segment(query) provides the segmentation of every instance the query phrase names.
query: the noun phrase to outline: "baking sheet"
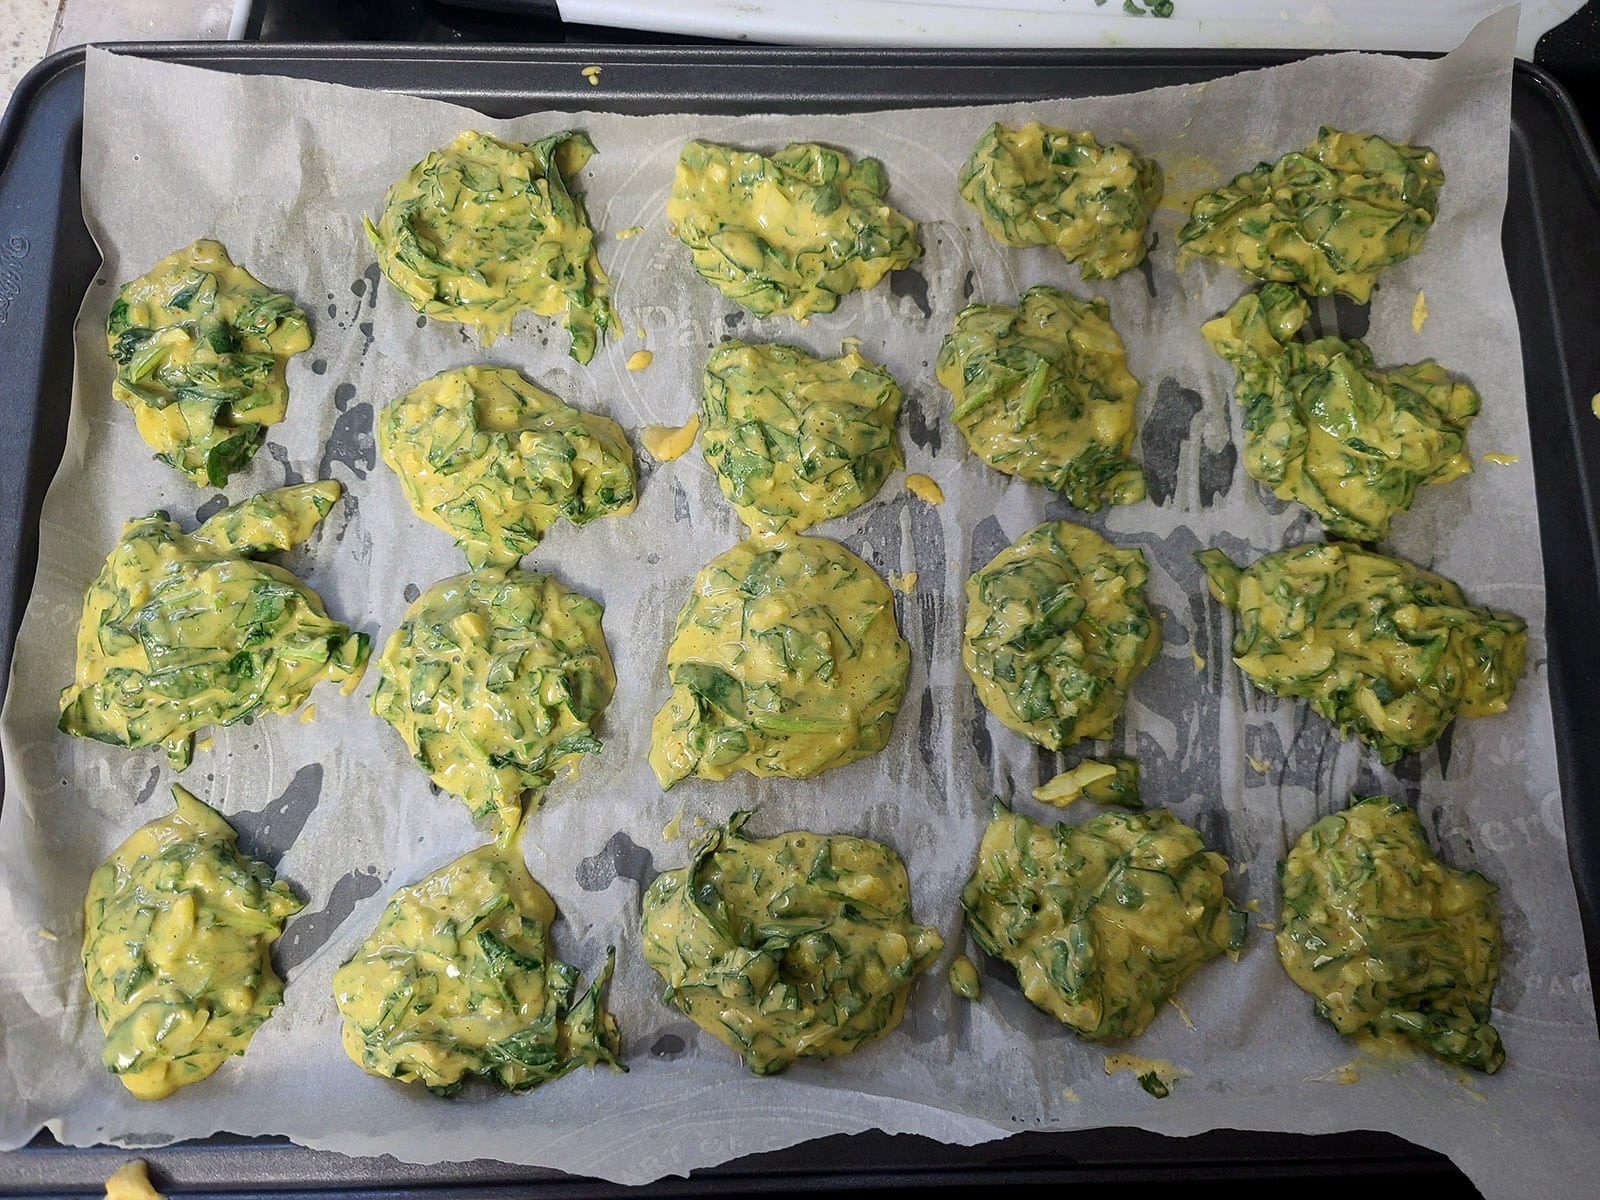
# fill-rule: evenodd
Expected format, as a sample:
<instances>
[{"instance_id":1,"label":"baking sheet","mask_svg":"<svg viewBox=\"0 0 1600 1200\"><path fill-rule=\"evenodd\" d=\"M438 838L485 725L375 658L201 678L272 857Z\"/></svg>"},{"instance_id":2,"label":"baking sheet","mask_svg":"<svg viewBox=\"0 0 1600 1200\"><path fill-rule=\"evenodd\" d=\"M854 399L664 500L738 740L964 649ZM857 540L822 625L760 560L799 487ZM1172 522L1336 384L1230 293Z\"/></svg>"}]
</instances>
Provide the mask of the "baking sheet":
<instances>
[{"instance_id":1,"label":"baking sheet","mask_svg":"<svg viewBox=\"0 0 1600 1200\"><path fill-rule=\"evenodd\" d=\"M1448 1151L1489 1195L1514 1186L1577 1195L1594 1154L1581 1119L1596 1094L1594 1027L1563 846L1543 664L1543 603L1516 327L1499 254L1509 87L1509 27L1503 18L1442 64L1341 56L1186 88L1102 100L843 117L634 118L549 114L496 123L441 104L300 82L237 78L91 53L86 104L85 209L108 264L86 301L68 455L44 513L40 581L22 633L4 729L9 798L0 821L0 1033L17 1096L0 1098L0 1139L16 1145L47 1121L65 1141L146 1144L213 1132L284 1133L310 1145L418 1160L486 1156L638 1181L825 1133L882 1127L967 1143L1024 1129L1127 1123L1176 1134L1220 1125L1306 1131L1382 1127ZM663 797L642 761L670 623L694 570L737 538L738 527L697 455L650 469L634 517L555 531L528 561L603 599L621 685L603 730L608 747L530 823L528 862L567 914L557 940L566 957L591 970L608 943L621 951L613 996L632 1073L576 1076L528 1096L439 1101L360 1074L340 1052L328 977L370 927L385 897L479 841L454 798L433 795L364 698L318 695L315 722L280 718L220 732L182 782L220 806L310 902L280 945L289 996L242 1062L159 1106L138 1105L98 1065L100 1037L76 970L77 911L89 870L130 830L166 809L164 763L53 735L55 691L66 682L81 593L126 516L165 506L186 521L221 504L154 463L112 400L100 329L116 283L200 235L219 236L260 278L293 291L317 322L317 347L291 365L291 417L228 496L330 473L352 493L315 544L285 560L321 590L332 612L381 637L417 588L462 568L446 536L413 519L371 445L371 410L443 366L495 361L630 427L689 415L706 347L727 334L794 341L822 353L853 334L902 381L908 466L939 478L951 502L931 510L890 484L874 504L823 528L887 570L920 572L900 614L915 666L894 742L884 754L811 781L688 783ZM1192 1070L1165 1101L1150 1098L991 975L981 1004L955 1002L936 967L918 986L902 1029L854 1057L758 1081L656 999L660 984L638 959L634 924L642 882L686 859L696 820L755 805L757 832L808 825L884 838L908 859L918 915L963 949L955 901L993 793L1024 796L1058 765L985 717L956 662L963 576L1039 519L1069 514L1042 492L988 472L944 420L931 357L963 298L1005 302L1036 281L1107 295L1145 390L1140 444L1155 501L1083 519L1152 556L1152 600L1166 613L1167 649L1138 684L1120 747L1139 750L1148 789L1245 866L1233 894L1274 911L1273 865L1289 839L1359 785L1416 799L1448 858L1499 880L1508 946L1497 1016L1511 1061L1487 1081L1421 1061L1362 1064L1356 1086L1330 1081L1356 1051L1315 1020L1259 930L1239 964L1210 964L1181 993L1194 1030L1170 1012L1128 1049ZM1231 376L1193 331L1245 288L1235 275L1200 262L1173 269L1174 208L1162 212L1153 270L1087 289L1050 251L1000 251L953 192L954 171L987 121L1033 117L1125 138L1162 160L1176 196L1308 140L1319 122L1375 128L1438 148L1449 176L1438 226L1422 255L1385 275L1368 335L1383 363L1436 355L1486 395L1471 447L1524 457L1421 495L1393 547L1460 580L1474 600L1520 610L1533 624L1529 672L1510 715L1471 724L1394 778L1301 711L1243 690L1225 655L1231 622L1207 600L1188 552L1208 543L1251 557L1310 531L1236 471ZM354 225L411 162L467 125L523 137L577 125L601 146L583 180L628 335L584 369L569 362L560 330L533 321L485 352L452 327L426 326L375 274ZM923 222L929 253L913 272L806 325L751 321L696 278L660 215L678 144L689 135L767 146L806 136L885 160L896 205ZM1420 287L1434 315L1417 335L1408 314ZM643 344L657 356L644 373L621 366ZM683 837L662 839L681 807Z\"/></svg>"}]
</instances>

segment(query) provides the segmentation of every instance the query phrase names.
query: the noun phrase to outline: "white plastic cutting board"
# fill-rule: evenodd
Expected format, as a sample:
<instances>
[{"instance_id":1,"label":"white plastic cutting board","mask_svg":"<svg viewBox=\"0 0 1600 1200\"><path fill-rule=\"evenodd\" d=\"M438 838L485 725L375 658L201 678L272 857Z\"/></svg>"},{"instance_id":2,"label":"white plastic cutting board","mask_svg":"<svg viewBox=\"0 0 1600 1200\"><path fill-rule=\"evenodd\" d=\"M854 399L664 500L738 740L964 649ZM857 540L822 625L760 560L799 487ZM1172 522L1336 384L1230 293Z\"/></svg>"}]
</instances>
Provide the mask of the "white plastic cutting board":
<instances>
[{"instance_id":1,"label":"white plastic cutting board","mask_svg":"<svg viewBox=\"0 0 1600 1200\"><path fill-rule=\"evenodd\" d=\"M1501 0L1174 0L1170 18L1130 14L1118 0L908 0L559 0L564 20L684 35L821 45L890 45L1031 48L1072 47L1256 47L1444 51L1456 46L1482 17L1507 5ZM1531 0L1522 7L1517 53L1530 59L1538 37L1580 9L1585 0ZM1133 7L1145 8L1152 0L1128 0Z\"/></svg>"}]
</instances>

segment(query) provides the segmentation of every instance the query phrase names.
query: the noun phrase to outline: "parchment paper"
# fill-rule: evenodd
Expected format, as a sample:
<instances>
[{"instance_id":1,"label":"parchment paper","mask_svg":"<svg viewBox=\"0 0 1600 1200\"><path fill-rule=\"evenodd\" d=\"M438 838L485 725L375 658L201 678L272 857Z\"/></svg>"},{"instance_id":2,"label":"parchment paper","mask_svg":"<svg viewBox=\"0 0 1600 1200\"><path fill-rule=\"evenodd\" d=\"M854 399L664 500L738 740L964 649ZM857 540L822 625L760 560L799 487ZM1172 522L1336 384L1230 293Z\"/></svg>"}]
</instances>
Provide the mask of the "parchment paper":
<instances>
[{"instance_id":1,"label":"parchment paper","mask_svg":"<svg viewBox=\"0 0 1600 1200\"><path fill-rule=\"evenodd\" d=\"M1350 54L1140 95L993 107L833 116L627 116L545 113L499 122L441 103L307 82L217 73L88 52L83 209L106 259L79 320L70 445L43 512L39 577L19 640L4 725L6 795L0 835L0 1028L8 1087L0 1097L0 1143L15 1147L46 1123L64 1142L149 1145L226 1130L417 1162L488 1157L637 1182L834 1132L883 1128L969 1144L1023 1130L1126 1124L1179 1135L1219 1127L1301 1131L1383 1128L1449 1153L1488 1195L1589 1196L1599 1169L1600 1060L1563 833L1547 686L1542 578L1519 346L1500 248L1514 14L1500 14L1442 62ZM373 410L441 368L481 361L513 366L578 406L608 413L628 428L689 417L707 348L727 336L790 341L825 354L853 335L902 382L907 465L940 481L948 502L926 506L892 479L874 503L823 527L884 571L919 573L897 613L914 655L908 694L885 752L811 781L688 782L663 795L645 765L649 720L667 693L662 656L691 576L741 532L697 451L667 465L640 454L641 502L634 516L554 529L527 563L600 598L620 682L601 729L606 747L529 822L527 860L562 908L557 947L588 973L617 945L610 1001L623 1027L628 1074L584 1072L519 1098L475 1093L451 1103L362 1073L342 1055L329 976L371 928L388 894L484 840L454 797L432 793L395 734L366 710L373 675L350 698L320 689L310 723L279 716L219 731L181 781L223 811L309 902L279 944L288 996L242 1059L158 1105L135 1102L98 1063L102 1040L78 967L82 894L92 868L138 825L166 811L172 774L156 751L133 754L54 733L57 690L69 681L81 596L127 518L161 507L189 523L259 489L329 475L348 490L317 538L282 561L319 589L331 612L383 640L417 590L465 567L445 535L413 517L373 447ZM943 978L950 957L969 949L956 903L994 794L1041 818L1027 791L1062 766L986 716L957 661L965 574L1042 519L1072 515L1047 491L998 475L969 454L931 370L939 341L967 299L1006 303L1040 281L1108 298L1135 374L1150 501L1076 518L1146 552L1166 647L1135 687L1115 751L1138 753L1149 800L1171 807L1238 865L1231 892L1261 911L1241 962L1213 961L1181 989L1182 1004L1127 1047L1083 1044L1030 1005L992 963L978 1004L954 999ZM1421 255L1383 275L1366 334L1383 364L1434 356L1475 383L1485 399L1469 447L1522 457L1422 493L1397 524L1392 550L1458 580L1474 601L1521 612L1530 622L1529 666L1508 715L1458 724L1441 746L1388 771L1297 703L1275 703L1245 686L1227 658L1232 619L1208 598L1191 552L1215 544L1241 560L1318 535L1306 515L1265 495L1239 468L1231 370L1205 348L1197 329L1247 288L1231 270L1173 258L1181 202L1200 188L1309 141L1323 122L1433 145L1448 172L1438 222ZM639 893L656 871L684 864L698 825L753 806L757 834L802 827L884 839L908 861L917 918L941 929L948 952L917 984L902 1028L856 1054L760 1080L669 1008L638 952ZM1507 945L1495 1016L1509 1056L1497 1077L1470 1077L1425 1058L1357 1062L1358 1084L1334 1082L1359 1052L1315 1016L1274 955L1275 863L1310 821L1343 805L1353 787L1415 802L1446 860L1497 880ZM357 225L411 163L467 126L527 140L558 129L585 128L601 150L581 179L626 332L580 369L555 323L525 317L489 351L456 326L422 321L379 276ZM316 346L291 364L289 418L223 496L200 492L153 459L111 393L102 329L116 286L197 236L216 236L258 277L295 295L315 321ZM697 278L662 216L678 147L690 135L764 148L810 138L884 160L895 205L921 222L928 253L912 270L808 323L754 321ZM956 169L990 121L1036 119L1128 140L1167 169L1168 196L1150 269L1087 288L1053 251L998 248L955 192ZM1103 1068L1106 1049L1168 1059L1190 1072L1163 1101ZM1324 325L1359 334L1363 313L1324 302ZM1419 289L1431 314L1419 334L1409 319ZM622 364L642 346L655 362L636 374Z\"/></svg>"}]
</instances>

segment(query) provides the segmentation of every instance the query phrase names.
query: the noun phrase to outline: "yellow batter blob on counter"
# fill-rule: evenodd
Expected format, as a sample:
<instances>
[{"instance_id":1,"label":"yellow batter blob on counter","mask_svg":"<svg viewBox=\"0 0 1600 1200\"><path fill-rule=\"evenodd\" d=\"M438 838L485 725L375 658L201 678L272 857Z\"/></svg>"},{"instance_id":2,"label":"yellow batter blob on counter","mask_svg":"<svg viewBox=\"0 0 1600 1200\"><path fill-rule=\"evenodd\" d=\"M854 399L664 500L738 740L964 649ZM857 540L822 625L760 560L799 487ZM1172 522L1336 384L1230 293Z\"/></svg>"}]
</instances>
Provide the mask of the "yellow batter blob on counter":
<instances>
[{"instance_id":1,"label":"yellow batter blob on counter","mask_svg":"<svg viewBox=\"0 0 1600 1200\"><path fill-rule=\"evenodd\" d=\"M1411 314L1411 325L1414 333L1420 333L1428 315L1424 291L1418 290Z\"/></svg>"},{"instance_id":2,"label":"yellow batter blob on counter","mask_svg":"<svg viewBox=\"0 0 1600 1200\"><path fill-rule=\"evenodd\" d=\"M906 489L922 501L931 505L941 505L945 499L943 491L939 484L927 475L913 472L906 475L904 482Z\"/></svg>"},{"instance_id":3,"label":"yellow batter blob on counter","mask_svg":"<svg viewBox=\"0 0 1600 1200\"><path fill-rule=\"evenodd\" d=\"M610 701L617 681L601 627L602 605L546 576L515 569L489 569L444 580L423 593L408 609L377 662L380 678L371 698L371 710L394 727L417 762L440 788L461 798L476 818L493 814L506 830L519 824L525 801L536 806L559 771L576 765L580 755L601 750L592 728Z\"/></svg>"},{"instance_id":4,"label":"yellow batter blob on counter","mask_svg":"<svg viewBox=\"0 0 1600 1200\"><path fill-rule=\"evenodd\" d=\"M610 284L599 264L583 201L568 186L596 150L583 133L561 132L526 145L467 130L448 145L432 152L389 189L378 223L363 217L365 231L383 274L419 313L434 318L479 326L485 345L510 331L514 318L523 311L546 317L558 315L571 335L570 356L586 364L618 320L609 302Z\"/></svg>"},{"instance_id":5,"label":"yellow batter blob on counter","mask_svg":"<svg viewBox=\"0 0 1600 1200\"><path fill-rule=\"evenodd\" d=\"M714 559L697 575L676 623L666 662L673 693L654 719L649 761L663 788L691 775L720 781L739 769L754 775L806 778L881 750L890 736L909 670L909 650L895 623L893 594L873 569L843 546L820 538L788 535L750 538Z\"/></svg>"},{"instance_id":6,"label":"yellow batter blob on counter","mask_svg":"<svg viewBox=\"0 0 1600 1200\"><path fill-rule=\"evenodd\" d=\"M813 144L791 144L772 156L691 140L681 153L666 211L673 233L691 249L694 266L703 279L759 317L783 314L799 319L834 310L843 296L875 285L889 272L906 266L923 254L916 224L882 201L889 184L879 161L868 158L854 163L836 150Z\"/></svg>"},{"instance_id":7,"label":"yellow batter blob on counter","mask_svg":"<svg viewBox=\"0 0 1600 1200\"><path fill-rule=\"evenodd\" d=\"M105 1200L167 1200L166 1196L155 1189L149 1177L146 1162L136 1159L122 1165L105 1182Z\"/></svg>"},{"instance_id":8,"label":"yellow batter blob on counter","mask_svg":"<svg viewBox=\"0 0 1600 1200\"><path fill-rule=\"evenodd\" d=\"M952 394L951 418L975 454L996 469L1058 491L1074 508L1093 512L1105 504L1128 504L1146 495L1142 470L1131 460L1138 381L1129 373L1122 341L1111 324L1109 307L1104 300L1083 301L1043 284L1025 291L1018 305L972 305L960 311L937 356L936 372L939 383Z\"/></svg>"},{"instance_id":9,"label":"yellow batter blob on counter","mask_svg":"<svg viewBox=\"0 0 1600 1200\"><path fill-rule=\"evenodd\" d=\"M599 517L631 513L637 501L632 452L619 426L611 419L572 408L508 368L470 366L442 371L383 408L376 420L378 450L396 475L415 514L453 535L471 567L515 565L559 518L581 525Z\"/></svg>"},{"instance_id":10,"label":"yellow batter blob on counter","mask_svg":"<svg viewBox=\"0 0 1600 1200\"><path fill-rule=\"evenodd\" d=\"M640 432L640 438L647 452L659 462L673 461L682 456L693 444L700 425L700 416L696 412L683 426L646 425Z\"/></svg>"},{"instance_id":11,"label":"yellow batter blob on counter","mask_svg":"<svg viewBox=\"0 0 1600 1200\"><path fill-rule=\"evenodd\" d=\"M983 133L957 180L963 199L978 212L989 234L1007 246L1052 245L1070 262L1078 263L1083 280L1110 278L1139 265L1145 259L1148 222L1162 192L1162 171L1154 159L1142 158L1126 147L1112 142L1102 146L1092 134L1030 122L1015 131L997 123Z\"/></svg>"},{"instance_id":12,"label":"yellow batter blob on counter","mask_svg":"<svg viewBox=\"0 0 1600 1200\"><path fill-rule=\"evenodd\" d=\"M1199 196L1178 236L1179 248L1219 260L1261 280L1294 284L1309 295L1342 294L1365 305L1379 271L1418 253L1434 220L1445 175L1433 151L1392 142L1373 134L1345 132L1324 127L1304 151L1285 155L1275 164L1261 163L1220 189Z\"/></svg>"},{"instance_id":13,"label":"yellow batter blob on counter","mask_svg":"<svg viewBox=\"0 0 1600 1200\"><path fill-rule=\"evenodd\" d=\"M1455 717L1483 717L1506 710L1525 662L1527 624L1514 614L1469 605L1455 583L1405 562L1342 543L1311 543L1276 551L1241 569L1215 549L1199 553L1212 596L1237 613L1233 660L1256 687L1272 695L1304 698L1345 737L1355 736L1377 749L1384 764L1433 744Z\"/></svg>"},{"instance_id":14,"label":"yellow batter blob on counter","mask_svg":"<svg viewBox=\"0 0 1600 1200\"><path fill-rule=\"evenodd\" d=\"M1109 738L1133 682L1161 649L1161 626L1143 597L1149 567L1141 550L1116 548L1091 530L1064 520L1038 525L971 575L965 586L967 609L961 660L984 706L1006 726L1051 750L1061 749L1085 738Z\"/></svg>"},{"instance_id":15,"label":"yellow batter blob on counter","mask_svg":"<svg viewBox=\"0 0 1600 1200\"><path fill-rule=\"evenodd\" d=\"M653 354L648 350L639 350L632 353L626 362L626 369L631 372L637 372L645 369L650 366L653 361Z\"/></svg>"},{"instance_id":16,"label":"yellow batter blob on counter","mask_svg":"<svg viewBox=\"0 0 1600 1200\"><path fill-rule=\"evenodd\" d=\"M968 927L979 947L1015 968L1024 996L1086 1040L1134 1037L1143 1030L1183 980L1207 960L1243 946L1248 917L1229 902L1222 888L1228 861L1205 848L1198 833L1164 809L1100 814L1078 826L1040 824L997 807L979 846L976 867L960 896Z\"/></svg>"},{"instance_id":17,"label":"yellow batter blob on counter","mask_svg":"<svg viewBox=\"0 0 1600 1200\"><path fill-rule=\"evenodd\" d=\"M232 472L246 466L259 447L269 426L284 420L287 408L286 362L313 343L304 312L287 295L271 290L230 259L223 244L201 239L157 263L148 273L120 287L107 319L107 343L116 368L112 394L132 411L140 434L160 459L202 486L223 487Z\"/></svg>"},{"instance_id":18,"label":"yellow batter blob on counter","mask_svg":"<svg viewBox=\"0 0 1600 1200\"><path fill-rule=\"evenodd\" d=\"M700 446L722 492L753 532L800 532L824 520L846 514L876 496L885 478L904 464L895 429L902 393L892 376L851 347L834 359L818 359L795 347L778 344L749 344L735 340L720 345L708 357L701 390L705 427Z\"/></svg>"},{"instance_id":19,"label":"yellow batter blob on counter","mask_svg":"<svg viewBox=\"0 0 1600 1200\"><path fill-rule=\"evenodd\" d=\"M85 900L83 958L86 985L107 1040L101 1059L137 1099L156 1100L208 1077L230 1057L244 1053L254 1033L282 1001L283 985L271 965L270 948L288 918L304 906L266 865L240 855L234 831L219 814L181 787L172 787L176 811L137 830L92 874Z\"/></svg>"},{"instance_id":20,"label":"yellow batter blob on counter","mask_svg":"<svg viewBox=\"0 0 1600 1200\"><path fill-rule=\"evenodd\" d=\"M938 957L943 943L935 930L913 924L907 870L892 848L867 839L793 832L766 839L748 839L742 831L750 813L738 812L697 846L689 866L659 874L644 894L642 919L644 960L667 982L663 999L734 1050L755 1075L776 1075L804 1056L837 1056L890 1032L900 1023L911 981Z\"/></svg>"},{"instance_id":21,"label":"yellow batter blob on counter","mask_svg":"<svg viewBox=\"0 0 1600 1200\"><path fill-rule=\"evenodd\" d=\"M328 617L318 596L288 571L254 557L288 549L308 539L342 492L336 481L323 481L264 492L220 512L187 534L161 511L128 523L87 594L78 631L75 681L61 693L60 731L132 749L161 744L175 770L189 766L197 730L271 712L287 714L305 702L316 682L359 680L368 656L369 638Z\"/></svg>"},{"instance_id":22,"label":"yellow batter blob on counter","mask_svg":"<svg viewBox=\"0 0 1600 1200\"><path fill-rule=\"evenodd\" d=\"M1448 1061L1492 1074L1505 1060L1499 1034L1489 1022L1502 945L1495 886L1478 873L1454 870L1439 862L1427 844L1415 811L1385 796L1353 798L1350 808L1317 821L1297 842L1283 863L1281 928L1276 937L1279 957L1292 980L1315 999L1316 1011L1342 1033L1407 1039Z\"/></svg>"},{"instance_id":23,"label":"yellow batter blob on counter","mask_svg":"<svg viewBox=\"0 0 1600 1200\"><path fill-rule=\"evenodd\" d=\"M423 880L391 895L374 932L333 975L333 995L343 1020L342 1043L350 1059L370 1074L422 1084L441 1097L456 1095L472 1075L517 1093L560 1078L581 1066L618 1065L620 1034L601 997L615 965L612 950L591 985L579 994L579 971L553 957L549 934L557 912L547 892L532 878L518 853L506 845L488 845L468 853Z\"/></svg>"}]
</instances>

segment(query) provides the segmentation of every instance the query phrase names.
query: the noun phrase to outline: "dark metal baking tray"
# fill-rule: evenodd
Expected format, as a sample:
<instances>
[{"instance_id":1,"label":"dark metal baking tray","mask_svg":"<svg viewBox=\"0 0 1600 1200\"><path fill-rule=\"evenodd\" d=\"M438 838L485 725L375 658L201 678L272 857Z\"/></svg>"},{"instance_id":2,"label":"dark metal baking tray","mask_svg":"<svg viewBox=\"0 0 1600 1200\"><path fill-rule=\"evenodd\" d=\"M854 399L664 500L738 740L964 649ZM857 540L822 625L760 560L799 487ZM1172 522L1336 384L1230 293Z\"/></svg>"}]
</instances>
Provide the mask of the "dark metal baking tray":
<instances>
[{"instance_id":1,"label":"dark metal baking tray","mask_svg":"<svg viewBox=\"0 0 1600 1200\"><path fill-rule=\"evenodd\" d=\"M1219 76L1296 57L1272 52L1132 51L1001 53L731 48L145 44L114 47L129 54L241 73L290 75L449 100L500 117L551 107L599 107L622 111L821 111L946 105L1123 92ZM1600 506L1591 473L1600 469L1600 423L1589 412L1590 395L1600 388L1600 238L1600 165L1558 83L1536 68L1519 63L1514 80L1510 188L1503 240L1521 327L1549 599L1552 684L1566 821L1592 967L1600 960L1600 708L1585 702L1600 680ZM1428 1187L1441 1196L1474 1196L1476 1190L1443 1158L1380 1131L1307 1136L1220 1131L1183 1140L1112 1128L1065 1134L1026 1133L970 1150L880 1134L830 1138L655 1184L643 1191L662 1196L964 1192L1001 1185L1032 1195L1070 1185L1092 1196L1179 1181L1225 1181L1236 1197L1279 1195L1287 1180L1303 1198L1348 1193L1352 1183L1380 1196ZM72 322L100 261L81 219L79 166L85 56L80 48L48 58L22 81L0 125L0 455L0 697L8 677L12 644L34 578L40 505L63 451L72 373ZM282 1140L221 1137L146 1152L161 1185L187 1196L609 1196L638 1191L550 1171L483 1162L427 1167L306 1150ZM61 1147L43 1134L30 1147L0 1156L0 1195L99 1195L101 1182L129 1152ZM576 68L593 64L605 67L605 88L589 90Z\"/></svg>"}]
</instances>

